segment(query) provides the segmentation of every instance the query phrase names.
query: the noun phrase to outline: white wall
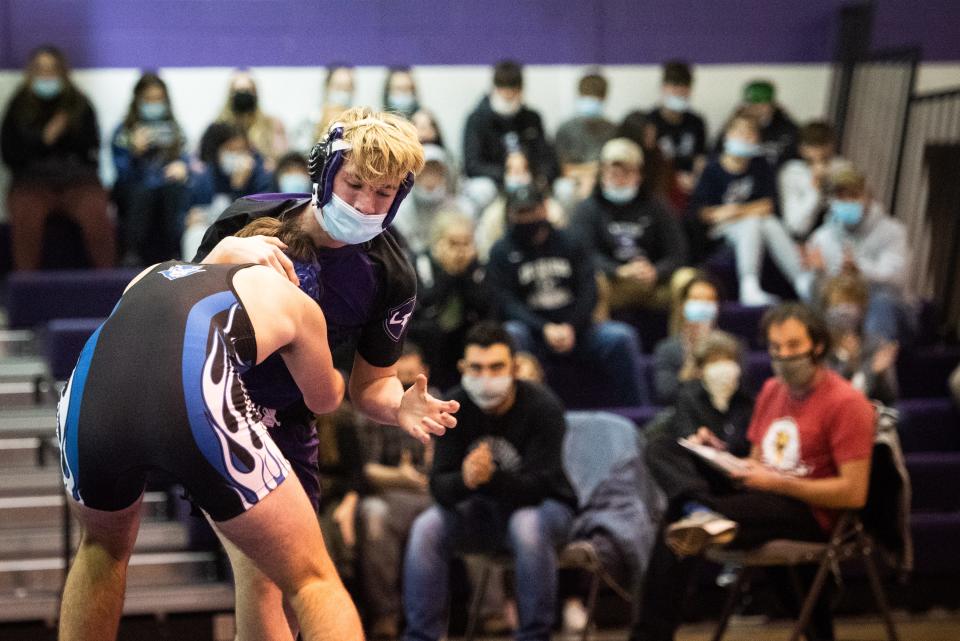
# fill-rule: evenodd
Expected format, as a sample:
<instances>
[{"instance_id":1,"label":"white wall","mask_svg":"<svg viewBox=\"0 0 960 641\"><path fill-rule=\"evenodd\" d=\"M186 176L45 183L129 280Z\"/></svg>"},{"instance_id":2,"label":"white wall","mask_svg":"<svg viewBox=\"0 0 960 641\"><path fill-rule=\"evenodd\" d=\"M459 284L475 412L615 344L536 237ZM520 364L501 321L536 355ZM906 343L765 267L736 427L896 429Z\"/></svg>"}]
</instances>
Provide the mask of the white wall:
<instances>
[{"instance_id":1,"label":"white wall","mask_svg":"<svg viewBox=\"0 0 960 641\"><path fill-rule=\"evenodd\" d=\"M706 118L711 137L737 102L744 82L757 77L769 78L777 84L779 100L799 122L824 115L830 76L830 65L698 65L692 103ZM425 66L414 69L422 104L436 112L446 144L458 155L462 128L467 116L491 84L491 68L483 66ZM309 130L309 123L319 103L324 72L317 68L266 67L253 69L264 110L282 119L291 135ZM216 117L222 107L231 68L172 68L160 70L169 86L175 113L194 148L206 125ZM550 65L525 67L525 95L527 104L541 112L549 134L572 113L576 96L576 83L586 67ZM139 71L134 69L98 69L75 71L75 80L94 102L105 142L125 114ZM616 121L635 108L647 108L657 100L661 69L657 65L608 66L604 70L611 84L606 114ZM356 70L356 103L379 107L386 70L382 67L361 67ZM923 65L917 85L924 90L960 84L960 65ZM0 72L0 105L5 105L21 80L19 72ZM109 184L113 174L106 147L102 156L103 177ZM0 168L0 194L6 194L6 174ZM4 198L0 197L0 220L5 219Z\"/></svg>"}]
</instances>

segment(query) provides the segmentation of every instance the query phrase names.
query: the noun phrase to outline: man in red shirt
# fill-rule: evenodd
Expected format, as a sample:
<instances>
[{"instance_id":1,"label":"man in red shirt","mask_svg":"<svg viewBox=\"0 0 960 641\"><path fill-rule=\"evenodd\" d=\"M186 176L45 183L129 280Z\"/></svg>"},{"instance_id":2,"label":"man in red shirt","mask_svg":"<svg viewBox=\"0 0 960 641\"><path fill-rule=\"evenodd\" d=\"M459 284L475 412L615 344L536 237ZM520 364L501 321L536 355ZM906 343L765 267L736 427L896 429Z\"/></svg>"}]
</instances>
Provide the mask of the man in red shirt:
<instances>
[{"instance_id":1,"label":"man in red shirt","mask_svg":"<svg viewBox=\"0 0 960 641\"><path fill-rule=\"evenodd\" d=\"M750 458L740 460L738 470L726 475L704 464L698 465L698 475L685 494L670 501L665 520L666 525L657 540L644 581L640 613L631 632L630 641L670 641L681 620L683 600L691 574L703 549L712 543L748 548L779 538L825 541L838 510L862 508L867 497L874 432L874 410L867 398L823 364L831 341L825 322L814 310L800 303L784 303L767 312L762 322L776 376L766 382L757 400L748 433L752 446ZM807 637L813 639L834 639L828 597L821 596ZM704 428L693 438L705 446L722 446L722 442ZM681 450L675 456L694 456Z\"/></svg>"}]
</instances>

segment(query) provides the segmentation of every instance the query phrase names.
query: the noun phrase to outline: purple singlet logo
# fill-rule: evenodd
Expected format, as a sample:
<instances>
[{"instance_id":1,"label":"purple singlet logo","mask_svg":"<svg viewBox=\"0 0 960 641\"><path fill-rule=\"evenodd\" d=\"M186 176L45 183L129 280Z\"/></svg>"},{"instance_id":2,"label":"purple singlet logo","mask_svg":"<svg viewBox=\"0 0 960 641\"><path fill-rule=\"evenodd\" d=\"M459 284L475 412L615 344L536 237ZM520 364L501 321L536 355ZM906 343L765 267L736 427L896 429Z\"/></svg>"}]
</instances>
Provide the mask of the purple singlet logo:
<instances>
[{"instance_id":1,"label":"purple singlet logo","mask_svg":"<svg viewBox=\"0 0 960 641\"><path fill-rule=\"evenodd\" d=\"M384 326L388 334L394 341L399 342L403 334L415 307L416 297L412 298L398 306L389 310L385 319Z\"/></svg>"}]
</instances>

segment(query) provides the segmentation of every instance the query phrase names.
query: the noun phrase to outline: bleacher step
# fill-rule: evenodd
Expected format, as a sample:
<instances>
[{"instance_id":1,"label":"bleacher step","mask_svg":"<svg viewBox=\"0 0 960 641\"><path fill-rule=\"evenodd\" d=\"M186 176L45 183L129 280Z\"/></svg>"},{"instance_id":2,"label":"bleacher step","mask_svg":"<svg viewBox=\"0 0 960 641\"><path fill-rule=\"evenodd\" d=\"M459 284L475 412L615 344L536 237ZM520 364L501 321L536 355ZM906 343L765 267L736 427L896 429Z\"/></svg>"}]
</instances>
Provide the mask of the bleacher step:
<instances>
[{"instance_id":1,"label":"bleacher step","mask_svg":"<svg viewBox=\"0 0 960 641\"><path fill-rule=\"evenodd\" d=\"M36 467L37 454L35 445L21 450L15 450L5 447L11 440L7 442L0 441L0 498L5 497L49 494L58 492L63 488L60 470L57 459L50 460L51 456L47 454L47 465L40 467ZM18 459L13 454L17 451L22 452ZM32 439L24 439L24 441L35 441Z\"/></svg>"},{"instance_id":2,"label":"bleacher step","mask_svg":"<svg viewBox=\"0 0 960 641\"><path fill-rule=\"evenodd\" d=\"M62 527L65 494L45 494L21 497L10 497L0 498L0 530L19 529L27 527ZM162 492L147 492L144 496L142 511L142 518L148 520L165 518L167 503L167 495Z\"/></svg>"},{"instance_id":3,"label":"bleacher step","mask_svg":"<svg viewBox=\"0 0 960 641\"><path fill-rule=\"evenodd\" d=\"M4 408L0 413L0 438L35 437L47 437L55 435L57 423L57 409L55 404L36 407L28 407Z\"/></svg>"},{"instance_id":4,"label":"bleacher step","mask_svg":"<svg viewBox=\"0 0 960 641\"><path fill-rule=\"evenodd\" d=\"M217 580L218 555L213 552L159 552L155 553L136 553L131 557L126 581L129 587L165 586L181 584L185 582L209 583ZM55 591L62 585L64 563L60 555L33 559L0 561L0 594L12 595L32 592Z\"/></svg>"},{"instance_id":5,"label":"bleacher step","mask_svg":"<svg viewBox=\"0 0 960 641\"><path fill-rule=\"evenodd\" d=\"M63 537L62 528L28 528L8 530L0 530L0 559L10 560L43 557L51 557L62 555ZM180 551L185 549L189 542L188 527L179 521L149 522L141 523L135 547L136 552ZM72 549L75 549L79 541L80 529L76 524L72 531Z\"/></svg>"},{"instance_id":6,"label":"bleacher step","mask_svg":"<svg viewBox=\"0 0 960 641\"><path fill-rule=\"evenodd\" d=\"M169 613L194 612L215 612L232 610L234 606L234 592L232 584L225 582L210 582L212 583L176 585L157 587L128 587L125 598L123 615L152 615L159 618ZM52 622L56 619L59 605L58 591L22 592L16 595L0 594L0 621L45 621Z\"/></svg>"}]
</instances>

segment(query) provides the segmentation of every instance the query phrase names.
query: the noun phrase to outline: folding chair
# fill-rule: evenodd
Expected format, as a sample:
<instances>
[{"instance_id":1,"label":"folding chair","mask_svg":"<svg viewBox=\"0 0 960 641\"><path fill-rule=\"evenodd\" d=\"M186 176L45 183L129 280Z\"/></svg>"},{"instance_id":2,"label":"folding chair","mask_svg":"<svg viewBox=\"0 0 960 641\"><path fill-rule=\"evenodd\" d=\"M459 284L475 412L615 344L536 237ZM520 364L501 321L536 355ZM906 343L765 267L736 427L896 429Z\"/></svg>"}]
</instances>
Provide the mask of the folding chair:
<instances>
[{"instance_id":1,"label":"folding chair","mask_svg":"<svg viewBox=\"0 0 960 641\"><path fill-rule=\"evenodd\" d=\"M605 412L568 412L566 416L568 428L564 444L564 466L578 499L578 505L583 506L596 488L619 463L638 455L638 433L634 422L614 414ZM558 556L558 569L569 569L585 571L591 576L586 605L587 621L581 636L582 641L588 641L592 627L596 602L600 586L604 584L628 603L634 602L631 593L606 572L593 546L588 541L575 541L566 545ZM469 554L466 558L477 563L481 569L481 575L472 595L465 641L473 641L477 632L481 607L492 569L497 566L512 568L514 558L507 554Z\"/></svg>"},{"instance_id":2,"label":"folding chair","mask_svg":"<svg viewBox=\"0 0 960 641\"><path fill-rule=\"evenodd\" d=\"M788 567L795 592L803 600L800 612L789 641L797 641L808 625L815 605L831 572L843 561L860 559L864 566L876 604L883 618L889 641L899 641L873 554L879 551L891 552L900 570L909 570L912 564L912 546L909 527L909 503L910 485L896 433L896 412L878 405L876 439L872 455L870 493L866 506L862 510L842 512L827 543L786 540L773 540L753 550L731 550L720 547L709 547L705 557L714 562L742 567L730 591L712 641L721 641L741 594L747 587L756 567ZM796 566L818 564L818 570L805 599L795 570ZM877 538L882 539L883 546L878 545ZM890 523L891 518L897 519L895 524ZM869 524L870 534L864 524ZM894 496L897 503L890 503Z\"/></svg>"}]
</instances>

